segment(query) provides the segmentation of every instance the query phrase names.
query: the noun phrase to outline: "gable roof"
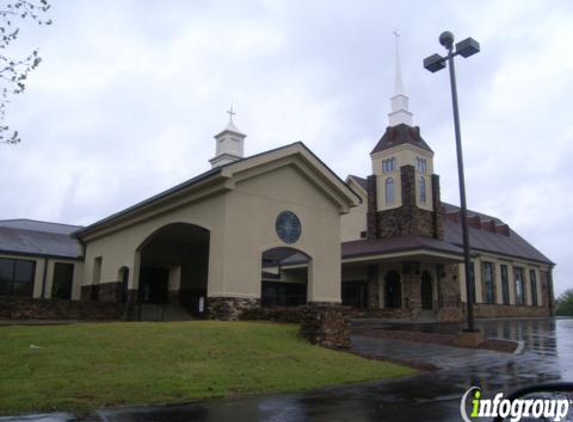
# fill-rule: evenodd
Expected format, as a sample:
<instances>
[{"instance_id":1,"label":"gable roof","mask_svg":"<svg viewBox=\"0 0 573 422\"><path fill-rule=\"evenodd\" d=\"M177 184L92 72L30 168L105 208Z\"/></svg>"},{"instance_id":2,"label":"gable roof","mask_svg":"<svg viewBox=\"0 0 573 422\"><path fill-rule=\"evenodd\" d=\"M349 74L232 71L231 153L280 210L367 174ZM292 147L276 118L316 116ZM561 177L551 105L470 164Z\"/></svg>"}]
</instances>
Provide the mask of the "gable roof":
<instances>
[{"instance_id":1,"label":"gable roof","mask_svg":"<svg viewBox=\"0 0 573 422\"><path fill-rule=\"evenodd\" d=\"M412 127L405 124L400 124L395 126L388 126L384 134L370 154L381 152L395 147L399 145L409 144L426 151L433 153L431 149L421 136L419 127Z\"/></svg>"},{"instance_id":2,"label":"gable roof","mask_svg":"<svg viewBox=\"0 0 573 422\"><path fill-rule=\"evenodd\" d=\"M280 157L282 152L284 155L302 153L314 165L329 176L335 189L342 193L348 202L361 203L361 198L332 170L321 160L303 143L299 141L257 154L223 165L214 168L171 188L123 210L113 214L84 228L77 233L80 237L86 234L94 231L101 227L109 225L123 218L141 211L147 207L160 203L164 200L190 189L198 188L203 184L208 185L229 179L235 172L240 171L251 166L256 166L257 161L275 156Z\"/></svg>"},{"instance_id":3,"label":"gable roof","mask_svg":"<svg viewBox=\"0 0 573 422\"><path fill-rule=\"evenodd\" d=\"M468 218L477 217L481 223L493 221L496 225L505 225L507 229L506 234L502 234L482 228L476 228L472 224L468 224L468 230L471 249L535 261L553 265L553 262L511 228L504 223L501 219L470 210L468 210ZM461 246L463 245L461 221L446 217L443 219L444 225L444 240L450 243ZM461 209L453 204L443 203L443 208L448 213L457 212Z\"/></svg>"},{"instance_id":4,"label":"gable roof","mask_svg":"<svg viewBox=\"0 0 573 422\"><path fill-rule=\"evenodd\" d=\"M4 220L0 221L0 252L7 254L21 254L35 256L43 256L73 259L81 259L83 252L82 244L72 235L82 227L78 226L23 219L16 220Z\"/></svg>"},{"instance_id":5,"label":"gable roof","mask_svg":"<svg viewBox=\"0 0 573 422\"><path fill-rule=\"evenodd\" d=\"M367 190L367 179L363 178L359 176L353 175L349 175L348 177L354 179L366 192Z\"/></svg>"},{"instance_id":6,"label":"gable roof","mask_svg":"<svg viewBox=\"0 0 573 422\"><path fill-rule=\"evenodd\" d=\"M129 207L115 213L79 230L77 233L80 237L83 234L98 228L119 218L125 216L172 195L185 189L198 184L202 181L206 180L220 173L225 164L207 171L196 176L171 188L152 196Z\"/></svg>"},{"instance_id":7,"label":"gable roof","mask_svg":"<svg viewBox=\"0 0 573 422\"><path fill-rule=\"evenodd\" d=\"M395 236L388 238L371 240L371 241L364 239L346 242L342 243L342 257L346 259L356 257L414 250L428 250L462 256L463 250L459 247L448 242L432 238L420 236Z\"/></svg>"},{"instance_id":8,"label":"gable roof","mask_svg":"<svg viewBox=\"0 0 573 422\"><path fill-rule=\"evenodd\" d=\"M505 225L507 228L507 235L479 228L468 226L471 249L535 261L549 264L553 264L552 261L517 233L504 223L501 219L471 210L468 210L468 218L477 217L482 223L491 221L497 225ZM444 219L444 241L460 247L463 245L461 222L447 217L446 215ZM443 210L446 214L456 213L460 211L459 207L455 205L447 203L442 203ZM353 175L351 177L357 182L366 190L367 186L367 179ZM392 243L387 243L380 247L387 248Z\"/></svg>"},{"instance_id":9,"label":"gable roof","mask_svg":"<svg viewBox=\"0 0 573 422\"><path fill-rule=\"evenodd\" d=\"M6 220L0 220L0 227L17 229L38 231L42 232L58 234L64 234L68 235L82 228L83 226L49 222L27 219L8 219Z\"/></svg>"}]
</instances>

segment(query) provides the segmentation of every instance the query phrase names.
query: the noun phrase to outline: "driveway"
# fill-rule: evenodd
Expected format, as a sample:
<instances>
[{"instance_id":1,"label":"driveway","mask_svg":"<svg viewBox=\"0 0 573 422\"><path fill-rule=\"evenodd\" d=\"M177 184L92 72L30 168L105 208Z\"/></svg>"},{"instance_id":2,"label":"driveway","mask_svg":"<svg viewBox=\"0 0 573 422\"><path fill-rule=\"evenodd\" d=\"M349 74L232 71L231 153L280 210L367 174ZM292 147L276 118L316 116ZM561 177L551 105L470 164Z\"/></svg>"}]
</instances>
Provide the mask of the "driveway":
<instances>
[{"instance_id":1,"label":"driveway","mask_svg":"<svg viewBox=\"0 0 573 422\"><path fill-rule=\"evenodd\" d=\"M525 341L524 351L520 356L482 350L459 349L453 347L353 336L353 349L387 357L429 362L442 369L417 376L353 386L327 388L302 393L215 400L209 400L192 404L149 408L130 408L103 410L98 413L101 419L109 422L162 421L168 422L199 421L205 422L242 421L323 421L460 421L459 404L462 393L472 386L479 386L487 392L504 391L533 383L560 380L573 381L573 319L536 319L517 321L496 321L480 322L488 337ZM455 325L439 326L433 324L410 325L406 328L426 331L459 330ZM369 321L360 323L378 326L388 323L378 321ZM59 415L55 418L45 422L63 421L67 415ZM16 419L0 418L0 422L16 421Z\"/></svg>"}]
</instances>

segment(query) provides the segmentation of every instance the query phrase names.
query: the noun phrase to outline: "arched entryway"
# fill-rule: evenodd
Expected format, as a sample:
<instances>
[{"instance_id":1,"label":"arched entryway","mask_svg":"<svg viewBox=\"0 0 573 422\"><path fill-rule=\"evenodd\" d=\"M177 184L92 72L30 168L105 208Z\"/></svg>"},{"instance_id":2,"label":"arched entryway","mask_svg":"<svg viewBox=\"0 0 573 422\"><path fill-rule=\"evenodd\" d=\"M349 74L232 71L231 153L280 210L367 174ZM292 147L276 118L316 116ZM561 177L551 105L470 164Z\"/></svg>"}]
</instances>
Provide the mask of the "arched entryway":
<instances>
[{"instance_id":1,"label":"arched entryway","mask_svg":"<svg viewBox=\"0 0 573 422\"><path fill-rule=\"evenodd\" d=\"M391 270L386 274L384 279L385 285L385 308L402 308L402 288L401 284L400 273L394 270Z\"/></svg>"},{"instance_id":2,"label":"arched entryway","mask_svg":"<svg viewBox=\"0 0 573 422\"><path fill-rule=\"evenodd\" d=\"M196 315L204 313L207 291L210 234L208 230L199 226L187 223L173 223L162 227L149 236L139 249L140 254L139 287L138 302L145 304L179 304L186 308L190 313Z\"/></svg>"},{"instance_id":3,"label":"arched entryway","mask_svg":"<svg viewBox=\"0 0 573 422\"><path fill-rule=\"evenodd\" d=\"M428 271L423 271L421 275L421 306L422 310L433 310L433 289L432 280L431 276Z\"/></svg>"},{"instance_id":4,"label":"arched entryway","mask_svg":"<svg viewBox=\"0 0 573 422\"><path fill-rule=\"evenodd\" d=\"M261 305L264 307L293 307L303 305L307 303L308 288L308 267L310 259L307 255L295 249L286 247L278 247L266 251L262 253L261 296Z\"/></svg>"}]
</instances>

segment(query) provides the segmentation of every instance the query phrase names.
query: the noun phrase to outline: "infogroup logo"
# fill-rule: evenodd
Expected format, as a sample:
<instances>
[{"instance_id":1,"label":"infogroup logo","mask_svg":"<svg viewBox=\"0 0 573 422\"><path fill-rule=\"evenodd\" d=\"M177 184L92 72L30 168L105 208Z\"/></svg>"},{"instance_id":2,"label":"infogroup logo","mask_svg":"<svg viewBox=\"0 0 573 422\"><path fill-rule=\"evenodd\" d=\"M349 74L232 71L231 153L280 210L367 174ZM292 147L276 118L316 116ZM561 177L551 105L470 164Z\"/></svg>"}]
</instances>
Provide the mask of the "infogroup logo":
<instances>
[{"instance_id":1,"label":"infogroup logo","mask_svg":"<svg viewBox=\"0 0 573 422\"><path fill-rule=\"evenodd\" d=\"M540 398L530 399L513 399L515 400L504 399L503 393L496 394L493 399L483 399L480 387L472 387L464 393L461 400L460 411L462 418L465 422L472 422L472 418L480 418L485 417L490 418L501 417L505 419L510 418L511 422L519 422L523 417L541 419L558 422L562 420L568 413L571 401L566 399L544 399ZM471 413L467 415L468 400L471 400Z\"/></svg>"}]
</instances>

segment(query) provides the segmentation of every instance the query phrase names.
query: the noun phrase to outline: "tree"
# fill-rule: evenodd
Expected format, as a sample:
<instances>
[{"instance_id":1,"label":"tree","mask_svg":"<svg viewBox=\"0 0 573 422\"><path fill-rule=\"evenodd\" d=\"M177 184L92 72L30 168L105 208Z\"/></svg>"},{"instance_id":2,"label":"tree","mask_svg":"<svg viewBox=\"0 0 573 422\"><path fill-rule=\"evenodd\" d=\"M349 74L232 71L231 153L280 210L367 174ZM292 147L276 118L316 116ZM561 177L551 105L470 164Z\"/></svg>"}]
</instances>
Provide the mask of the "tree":
<instances>
[{"instance_id":1,"label":"tree","mask_svg":"<svg viewBox=\"0 0 573 422\"><path fill-rule=\"evenodd\" d=\"M17 26L18 21L31 20L40 25L49 25L53 22L49 19L43 20L40 16L45 14L51 8L46 0L0 0L0 143L14 144L21 141L17 131L11 132L9 127L5 122L7 105L11 96L20 94L25 90L28 74L40 64L41 60L37 48L24 58L13 57L8 51L9 47L17 38L21 29Z\"/></svg>"},{"instance_id":2,"label":"tree","mask_svg":"<svg viewBox=\"0 0 573 422\"><path fill-rule=\"evenodd\" d=\"M573 316L573 289L569 289L562 293L556 301L556 315L561 316Z\"/></svg>"}]
</instances>

